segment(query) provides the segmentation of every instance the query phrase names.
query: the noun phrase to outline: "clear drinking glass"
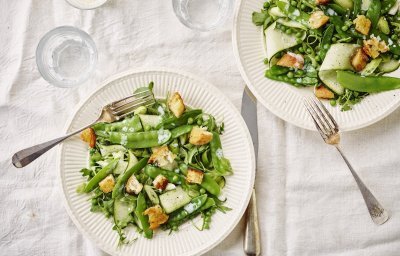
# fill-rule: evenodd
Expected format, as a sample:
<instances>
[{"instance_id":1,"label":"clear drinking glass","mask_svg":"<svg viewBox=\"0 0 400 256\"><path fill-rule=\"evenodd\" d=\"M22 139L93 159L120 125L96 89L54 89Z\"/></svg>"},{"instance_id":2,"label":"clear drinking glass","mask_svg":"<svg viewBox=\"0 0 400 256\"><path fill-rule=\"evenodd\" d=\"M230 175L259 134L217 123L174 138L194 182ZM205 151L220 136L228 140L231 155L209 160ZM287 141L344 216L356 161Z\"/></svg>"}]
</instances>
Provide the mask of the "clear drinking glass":
<instances>
[{"instance_id":1,"label":"clear drinking glass","mask_svg":"<svg viewBox=\"0 0 400 256\"><path fill-rule=\"evenodd\" d=\"M86 10L94 9L104 4L108 0L66 0L68 3L74 7L79 9Z\"/></svg>"},{"instance_id":2,"label":"clear drinking glass","mask_svg":"<svg viewBox=\"0 0 400 256\"><path fill-rule=\"evenodd\" d=\"M55 86L64 87L72 87L80 84L86 81L90 76L94 70L97 62L97 50L94 42L90 36L85 32L74 27L66 26L62 26L49 31L39 42L36 52L36 61L39 71L44 79Z\"/></svg>"},{"instance_id":3,"label":"clear drinking glass","mask_svg":"<svg viewBox=\"0 0 400 256\"><path fill-rule=\"evenodd\" d=\"M176 15L181 22L186 26L192 29L203 31L208 31L216 28L224 23L229 16L232 10L233 0L172 0L173 8Z\"/></svg>"}]
</instances>

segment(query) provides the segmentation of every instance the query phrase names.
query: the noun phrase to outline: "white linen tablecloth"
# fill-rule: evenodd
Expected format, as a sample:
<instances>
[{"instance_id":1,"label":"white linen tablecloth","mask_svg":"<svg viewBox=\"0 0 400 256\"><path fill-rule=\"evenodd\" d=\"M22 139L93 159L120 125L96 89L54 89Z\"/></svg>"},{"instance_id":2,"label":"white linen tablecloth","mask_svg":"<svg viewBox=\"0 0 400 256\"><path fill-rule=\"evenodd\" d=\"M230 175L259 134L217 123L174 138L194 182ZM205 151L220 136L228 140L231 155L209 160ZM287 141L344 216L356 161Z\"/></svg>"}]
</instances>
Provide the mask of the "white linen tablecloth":
<instances>
[{"instance_id":1,"label":"white linen tablecloth","mask_svg":"<svg viewBox=\"0 0 400 256\"><path fill-rule=\"evenodd\" d=\"M239 110L244 83L236 67L231 44L231 20L218 30L207 33L194 32L180 24L173 14L171 1L149 0L111 0L102 7L92 11L81 11L70 6L64 0L0 0L0 173L0 255L102 255L101 251L93 246L91 242L82 236L69 218L61 202L61 191L58 187L58 176L55 163L56 150L52 150L24 169L17 169L12 166L10 158L15 151L60 135L75 106L109 76L136 67L165 67L183 70L197 74L223 90ZM260 106L258 111L260 145L256 185L258 200L263 255L308 255L400 255L400 160L399 155L400 133L400 110L396 111L386 119L365 129L344 134L342 139L343 148L362 178L393 216L384 226L376 226L372 223L357 187L347 168L334 148L325 145L317 134L293 126L272 115L268 110ZM41 37L48 31L60 25L75 25L89 33L97 44L99 59L96 71L88 83L74 89L61 89L50 85L41 78L35 63L35 49ZM225 241L206 255L242 255L243 220Z\"/></svg>"}]
</instances>

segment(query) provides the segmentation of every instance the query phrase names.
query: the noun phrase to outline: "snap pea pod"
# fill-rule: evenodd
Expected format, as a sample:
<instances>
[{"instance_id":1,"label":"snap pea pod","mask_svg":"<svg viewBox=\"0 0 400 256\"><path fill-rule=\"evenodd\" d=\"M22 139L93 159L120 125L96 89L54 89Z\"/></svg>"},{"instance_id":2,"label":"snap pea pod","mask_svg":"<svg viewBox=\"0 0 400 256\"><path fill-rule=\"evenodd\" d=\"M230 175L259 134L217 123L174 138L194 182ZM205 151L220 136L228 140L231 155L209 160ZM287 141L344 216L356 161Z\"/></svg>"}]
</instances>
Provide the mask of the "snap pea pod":
<instances>
[{"instance_id":1,"label":"snap pea pod","mask_svg":"<svg viewBox=\"0 0 400 256\"><path fill-rule=\"evenodd\" d=\"M112 197L113 199L118 197L118 196L123 194L123 191L125 184L130 177L144 168L147 163L148 159L149 158L143 158L138 162L131 168L123 173L123 174L119 176L112 192Z\"/></svg>"},{"instance_id":2,"label":"snap pea pod","mask_svg":"<svg viewBox=\"0 0 400 256\"><path fill-rule=\"evenodd\" d=\"M207 199L207 195L204 194L204 195L199 196L192 199L189 204L188 204L174 214L169 218L169 222L176 222L181 220L185 218L196 211L200 209L205 203Z\"/></svg>"},{"instance_id":3,"label":"snap pea pod","mask_svg":"<svg viewBox=\"0 0 400 256\"><path fill-rule=\"evenodd\" d=\"M369 76L365 77L348 71L337 71L337 80L343 87L354 91L371 93L392 90L400 88L400 78L381 76Z\"/></svg>"},{"instance_id":4,"label":"snap pea pod","mask_svg":"<svg viewBox=\"0 0 400 256\"><path fill-rule=\"evenodd\" d=\"M290 70L290 68L276 65L274 65L269 69L269 73L272 75L280 75L288 73Z\"/></svg>"},{"instance_id":5,"label":"snap pea pod","mask_svg":"<svg viewBox=\"0 0 400 256\"><path fill-rule=\"evenodd\" d=\"M369 6L367 11L366 16L371 22L372 28L376 28L378 22L380 17L381 9L381 1L379 0L371 0L371 2Z\"/></svg>"},{"instance_id":6,"label":"snap pea pod","mask_svg":"<svg viewBox=\"0 0 400 256\"><path fill-rule=\"evenodd\" d=\"M211 207L216 205L215 200L212 198L207 198L206 202L204 203L198 211L201 212L210 208Z\"/></svg>"},{"instance_id":7,"label":"snap pea pod","mask_svg":"<svg viewBox=\"0 0 400 256\"><path fill-rule=\"evenodd\" d=\"M397 0L384 0L386 1L382 1L381 10L381 14L385 14L389 12L390 9L396 4Z\"/></svg>"},{"instance_id":8,"label":"snap pea pod","mask_svg":"<svg viewBox=\"0 0 400 256\"><path fill-rule=\"evenodd\" d=\"M291 78L286 75L274 75L269 72L269 70L268 69L265 73L265 77L278 81L289 83L297 87L302 86L300 85L308 86L312 86L318 83L318 79L317 78L307 77L293 77Z\"/></svg>"},{"instance_id":9,"label":"snap pea pod","mask_svg":"<svg viewBox=\"0 0 400 256\"><path fill-rule=\"evenodd\" d=\"M146 216L142 213L146 210L147 206L145 198L143 193L144 192L140 193L137 199L137 203L136 208L134 212L138 219L138 220L141 224L144 235L146 238L151 239L153 235L153 231L149 228L149 221L148 216Z\"/></svg>"},{"instance_id":10,"label":"snap pea pod","mask_svg":"<svg viewBox=\"0 0 400 256\"><path fill-rule=\"evenodd\" d=\"M400 45L398 41L392 41L392 39L390 44L389 41L389 37L383 33L377 30L378 29L373 29L370 33L375 35L375 37L380 37L388 46L391 52L395 54L400 55Z\"/></svg>"},{"instance_id":11,"label":"snap pea pod","mask_svg":"<svg viewBox=\"0 0 400 256\"><path fill-rule=\"evenodd\" d=\"M208 173L205 173L203 177L202 183L200 185L211 194L217 196L219 196L221 192L221 189L217 182L213 179L212 174Z\"/></svg>"},{"instance_id":12,"label":"snap pea pod","mask_svg":"<svg viewBox=\"0 0 400 256\"><path fill-rule=\"evenodd\" d=\"M357 17L357 15L359 15L361 11L362 1L363 0L353 0L353 13L352 11L353 17Z\"/></svg>"},{"instance_id":13,"label":"snap pea pod","mask_svg":"<svg viewBox=\"0 0 400 256\"><path fill-rule=\"evenodd\" d=\"M138 132L143 131L143 129L139 116L136 115L130 118L126 118L122 121L110 123L99 123L95 124L92 128L96 131L94 132L100 131L104 131L109 132L114 131L119 132L117 131L126 132Z\"/></svg>"},{"instance_id":14,"label":"snap pea pod","mask_svg":"<svg viewBox=\"0 0 400 256\"><path fill-rule=\"evenodd\" d=\"M185 178L183 176L171 171L166 170L152 165L146 165L144 171L150 178L154 179L160 174L167 178L170 183L178 184L182 184L185 182Z\"/></svg>"},{"instance_id":15,"label":"snap pea pod","mask_svg":"<svg viewBox=\"0 0 400 256\"><path fill-rule=\"evenodd\" d=\"M232 174L232 168L228 159L226 159L223 155L222 147L220 137L218 133L212 131L213 137L210 143L210 147L212 159L212 162L215 169L219 174L223 175L227 175Z\"/></svg>"},{"instance_id":16,"label":"snap pea pod","mask_svg":"<svg viewBox=\"0 0 400 256\"><path fill-rule=\"evenodd\" d=\"M326 29L322 38L321 42L320 46L321 45L319 53L319 56L321 60L324 60L327 52L329 50L334 31L334 26L335 25L331 24Z\"/></svg>"},{"instance_id":17,"label":"snap pea pod","mask_svg":"<svg viewBox=\"0 0 400 256\"><path fill-rule=\"evenodd\" d=\"M180 126L171 130L171 139L175 139L182 135L186 134L190 132L192 132L191 131L193 127L192 125L184 125Z\"/></svg>"},{"instance_id":18,"label":"snap pea pod","mask_svg":"<svg viewBox=\"0 0 400 256\"><path fill-rule=\"evenodd\" d=\"M169 148L171 152L177 155L180 153L180 148L178 143L178 139L174 139L174 141L173 139L169 145Z\"/></svg>"},{"instance_id":19,"label":"snap pea pod","mask_svg":"<svg viewBox=\"0 0 400 256\"><path fill-rule=\"evenodd\" d=\"M194 118L203 112L202 111L201 109L194 109L185 112L178 118L174 116L166 119L161 122L157 127L157 128L161 128L162 127L165 129L170 129L183 125L187 124L189 118Z\"/></svg>"},{"instance_id":20,"label":"snap pea pod","mask_svg":"<svg viewBox=\"0 0 400 256\"><path fill-rule=\"evenodd\" d=\"M115 144L119 144L124 146L128 148L149 148L162 145L170 140L171 136L171 131L161 129L157 131L152 131L132 133L112 132L109 133L108 139L111 143Z\"/></svg>"},{"instance_id":21,"label":"snap pea pod","mask_svg":"<svg viewBox=\"0 0 400 256\"><path fill-rule=\"evenodd\" d=\"M107 165L98 172L87 184L83 190L83 192L87 193L92 191L92 190L98 186L99 182L101 182L107 175L111 174L114 169L116 166L119 160L120 159L114 159Z\"/></svg>"},{"instance_id":22,"label":"snap pea pod","mask_svg":"<svg viewBox=\"0 0 400 256\"><path fill-rule=\"evenodd\" d=\"M282 1L278 1L277 4L278 8L291 19L298 22L307 27L309 27L309 23L310 15L292 6L288 3Z\"/></svg>"},{"instance_id":23,"label":"snap pea pod","mask_svg":"<svg viewBox=\"0 0 400 256\"><path fill-rule=\"evenodd\" d=\"M327 7L330 8L336 12L337 14L342 15L346 14L346 9L341 6L337 4L328 4ZM329 16L331 16L330 14Z\"/></svg>"}]
</instances>

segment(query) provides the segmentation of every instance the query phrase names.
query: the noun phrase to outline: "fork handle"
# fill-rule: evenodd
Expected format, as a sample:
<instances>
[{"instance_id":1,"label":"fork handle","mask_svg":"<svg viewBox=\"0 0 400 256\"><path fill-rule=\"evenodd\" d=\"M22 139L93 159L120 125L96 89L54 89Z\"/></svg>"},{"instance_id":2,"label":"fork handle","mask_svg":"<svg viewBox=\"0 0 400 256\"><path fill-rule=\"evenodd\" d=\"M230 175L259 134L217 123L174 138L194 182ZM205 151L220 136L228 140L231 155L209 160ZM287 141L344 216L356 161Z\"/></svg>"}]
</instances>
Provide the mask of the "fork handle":
<instances>
[{"instance_id":1,"label":"fork handle","mask_svg":"<svg viewBox=\"0 0 400 256\"><path fill-rule=\"evenodd\" d=\"M389 219L389 215L388 213L382 206L371 192L366 186L357 174L344 154L337 144L336 146L335 144L336 149L337 149L347 165L351 172L357 184L366 204L370 215L374 223L378 225L382 225L384 223Z\"/></svg>"},{"instance_id":2,"label":"fork handle","mask_svg":"<svg viewBox=\"0 0 400 256\"><path fill-rule=\"evenodd\" d=\"M259 256L261 248L260 243L260 238L258 220L257 208L256 199L255 189L253 187L253 189L249 205L248 206L246 214L246 225L244 241L244 250L247 256Z\"/></svg>"},{"instance_id":3,"label":"fork handle","mask_svg":"<svg viewBox=\"0 0 400 256\"><path fill-rule=\"evenodd\" d=\"M53 147L68 138L82 131L87 128L92 126L94 124L90 124L90 125L84 127L78 130L61 137L30 147L19 151L13 155L12 160L13 165L18 168L21 168L29 164Z\"/></svg>"}]
</instances>

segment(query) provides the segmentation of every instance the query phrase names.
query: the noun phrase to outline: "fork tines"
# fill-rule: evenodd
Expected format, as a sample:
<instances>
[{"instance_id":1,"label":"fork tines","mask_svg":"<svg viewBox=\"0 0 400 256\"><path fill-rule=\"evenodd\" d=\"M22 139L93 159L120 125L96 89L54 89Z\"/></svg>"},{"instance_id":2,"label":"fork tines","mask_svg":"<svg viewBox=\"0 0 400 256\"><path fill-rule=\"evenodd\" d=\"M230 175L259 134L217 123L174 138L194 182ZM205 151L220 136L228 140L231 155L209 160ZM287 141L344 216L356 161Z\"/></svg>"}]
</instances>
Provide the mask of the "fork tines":
<instances>
[{"instance_id":1,"label":"fork tines","mask_svg":"<svg viewBox=\"0 0 400 256\"><path fill-rule=\"evenodd\" d=\"M109 105L109 107L112 113L120 118L124 117L129 114L131 113L137 108L141 106L145 106L145 107L153 105L156 102L152 93L149 89L144 89L120 100L114 102Z\"/></svg>"},{"instance_id":2,"label":"fork tines","mask_svg":"<svg viewBox=\"0 0 400 256\"><path fill-rule=\"evenodd\" d=\"M320 101L320 100L310 97L305 97L303 102L307 110L311 116L314 122L316 127L320 133L322 137L326 140L327 139L332 135L338 132L339 130L338 124L336 122L332 116L326 108Z\"/></svg>"}]
</instances>

